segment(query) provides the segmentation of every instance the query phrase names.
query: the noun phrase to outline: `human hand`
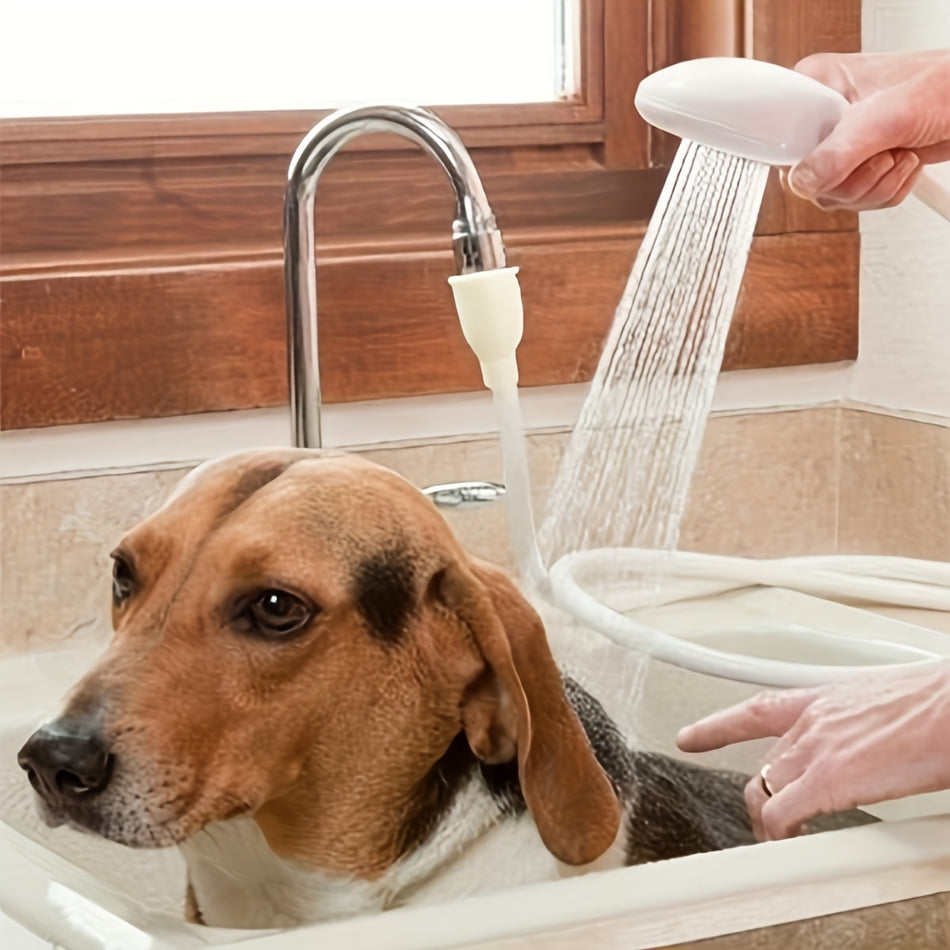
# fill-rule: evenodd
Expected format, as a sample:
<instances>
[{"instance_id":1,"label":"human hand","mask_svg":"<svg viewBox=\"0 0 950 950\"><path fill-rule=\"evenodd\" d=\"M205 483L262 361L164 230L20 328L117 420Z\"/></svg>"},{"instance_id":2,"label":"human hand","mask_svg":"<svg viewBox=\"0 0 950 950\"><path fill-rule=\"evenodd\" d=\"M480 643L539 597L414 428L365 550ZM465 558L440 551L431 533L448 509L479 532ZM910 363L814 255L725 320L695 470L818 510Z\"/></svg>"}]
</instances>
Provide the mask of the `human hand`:
<instances>
[{"instance_id":1,"label":"human hand","mask_svg":"<svg viewBox=\"0 0 950 950\"><path fill-rule=\"evenodd\" d=\"M826 210L867 210L893 206L903 201L915 185L923 164L950 160L950 50L915 53L877 54L817 54L801 60L795 69L837 90L854 104L827 138L791 169L786 177L788 188Z\"/></svg>"},{"instance_id":2,"label":"human hand","mask_svg":"<svg viewBox=\"0 0 950 950\"><path fill-rule=\"evenodd\" d=\"M745 797L756 836L761 840L785 838L800 833L803 823L816 815L846 810L912 794L950 788L950 665L942 664L925 672L870 676L813 688L762 692L744 702L711 715L681 730L676 743L685 752L702 752L745 740L774 736L779 738L766 757L771 797L758 772L745 787Z\"/></svg>"}]
</instances>

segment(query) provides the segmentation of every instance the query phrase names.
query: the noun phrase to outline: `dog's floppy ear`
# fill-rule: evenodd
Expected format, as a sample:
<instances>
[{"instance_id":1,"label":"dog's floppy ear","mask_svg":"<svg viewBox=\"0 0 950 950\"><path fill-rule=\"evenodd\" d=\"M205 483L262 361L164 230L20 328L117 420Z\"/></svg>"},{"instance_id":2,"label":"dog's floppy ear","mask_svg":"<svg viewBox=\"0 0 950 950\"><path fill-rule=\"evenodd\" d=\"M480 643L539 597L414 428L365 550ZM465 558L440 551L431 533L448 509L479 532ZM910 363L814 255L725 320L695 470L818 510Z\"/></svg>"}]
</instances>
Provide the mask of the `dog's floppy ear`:
<instances>
[{"instance_id":1,"label":"dog's floppy ear","mask_svg":"<svg viewBox=\"0 0 950 950\"><path fill-rule=\"evenodd\" d=\"M564 692L560 674L549 649L541 620L507 576L488 565L455 563L444 571L440 584L440 598L470 630L488 668L470 687L463 704L462 721L470 745L478 757L489 763L507 761L517 755L521 789L544 844L559 859L571 865L587 864L602 855L616 839L620 821L620 807L606 775L598 764L581 725Z\"/></svg>"}]
</instances>

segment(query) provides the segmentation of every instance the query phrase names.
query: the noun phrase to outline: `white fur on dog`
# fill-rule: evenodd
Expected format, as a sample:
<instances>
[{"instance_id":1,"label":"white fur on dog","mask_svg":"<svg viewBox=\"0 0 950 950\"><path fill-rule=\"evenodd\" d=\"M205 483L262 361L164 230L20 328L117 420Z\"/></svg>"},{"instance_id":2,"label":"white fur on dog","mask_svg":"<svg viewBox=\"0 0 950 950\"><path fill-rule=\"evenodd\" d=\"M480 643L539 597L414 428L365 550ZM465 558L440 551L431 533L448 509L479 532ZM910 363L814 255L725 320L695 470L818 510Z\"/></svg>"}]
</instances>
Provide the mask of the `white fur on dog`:
<instances>
[{"instance_id":1,"label":"white fur on dog","mask_svg":"<svg viewBox=\"0 0 950 950\"><path fill-rule=\"evenodd\" d=\"M462 788L432 836L373 881L326 874L274 855L253 818L241 818L209 824L194 837L180 845L204 923L237 927L287 927L384 910L407 903L432 903L477 892L566 877L624 866L625 814L615 844L593 863L574 867L558 861L545 847L529 814L508 818L475 776Z\"/></svg>"}]
</instances>

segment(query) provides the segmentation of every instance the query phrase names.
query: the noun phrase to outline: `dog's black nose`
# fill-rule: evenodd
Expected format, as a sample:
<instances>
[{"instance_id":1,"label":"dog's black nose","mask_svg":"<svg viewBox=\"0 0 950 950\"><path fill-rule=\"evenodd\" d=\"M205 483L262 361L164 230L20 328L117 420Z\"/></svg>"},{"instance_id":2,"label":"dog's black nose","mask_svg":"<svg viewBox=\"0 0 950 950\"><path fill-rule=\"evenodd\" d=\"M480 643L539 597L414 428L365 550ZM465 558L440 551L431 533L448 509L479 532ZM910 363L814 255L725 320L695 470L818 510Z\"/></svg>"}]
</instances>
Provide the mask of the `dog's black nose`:
<instances>
[{"instance_id":1,"label":"dog's black nose","mask_svg":"<svg viewBox=\"0 0 950 950\"><path fill-rule=\"evenodd\" d=\"M18 763L25 770L34 789L47 801L65 798L74 799L104 789L110 780L113 758L97 730L61 720L57 720L36 731L18 753Z\"/></svg>"}]
</instances>

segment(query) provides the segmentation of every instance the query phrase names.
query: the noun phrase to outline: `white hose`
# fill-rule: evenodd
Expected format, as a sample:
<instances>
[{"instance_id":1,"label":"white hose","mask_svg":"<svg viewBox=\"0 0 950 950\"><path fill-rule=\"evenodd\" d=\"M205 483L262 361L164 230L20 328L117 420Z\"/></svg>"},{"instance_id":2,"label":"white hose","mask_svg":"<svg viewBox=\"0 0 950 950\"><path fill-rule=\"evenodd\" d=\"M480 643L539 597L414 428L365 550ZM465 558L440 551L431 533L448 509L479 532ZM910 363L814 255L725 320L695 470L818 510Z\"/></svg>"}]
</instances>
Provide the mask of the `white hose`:
<instances>
[{"instance_id":1,"label":"white hose","mask_svg":"<svg viewBox=\"0 0 950 950\"><path fill-rule=\"evenodd\" d=\"M950 192L934 179L932 175L922 173L914 187L912 192L915 197L950 222Z\"/></svg>"},{"instance_id":2,"label":"white hose","mask_svg":"<svg viewBox=\"0 0 950 950\"><path fill-rule=\"evenodd\" d=\"M648 574L660 565L664 574L691 579L689 584L678 586L672 599L681 600L755 586L790 589L829 600L950 611L950 565L908 558L827 556L761 560L683 552L654 551L628 548L574 552L559 559L549 571L549 583L541 590L553 604L623 647L642 652L654 658L699 673L766 686L794 687L815 685L868 672L869 666L796 663L716 650L658 630L629 617L626 612L658 603L655 593L637 588L635 576ZM594 583L599 578L624 575L631 581L619 591L620 609L602 603L583 586L585 580ZM922 668L941 662L945 657L925 648L912 650L912 654L928 658L907 663L874 666L874 670ZM779 619L773 630L796 636L801 628L791 620ZM940 635L928 630L929 638Z\"/></svg>"}]
</instances>

